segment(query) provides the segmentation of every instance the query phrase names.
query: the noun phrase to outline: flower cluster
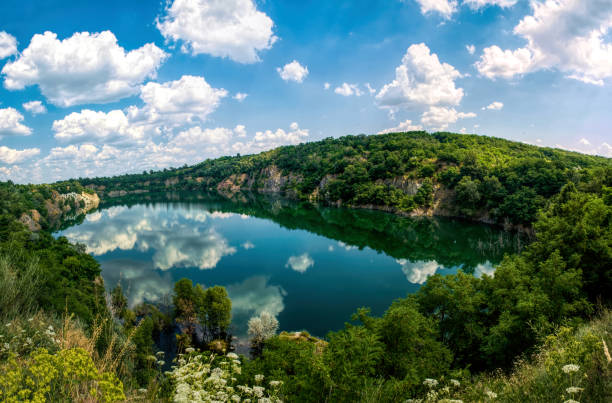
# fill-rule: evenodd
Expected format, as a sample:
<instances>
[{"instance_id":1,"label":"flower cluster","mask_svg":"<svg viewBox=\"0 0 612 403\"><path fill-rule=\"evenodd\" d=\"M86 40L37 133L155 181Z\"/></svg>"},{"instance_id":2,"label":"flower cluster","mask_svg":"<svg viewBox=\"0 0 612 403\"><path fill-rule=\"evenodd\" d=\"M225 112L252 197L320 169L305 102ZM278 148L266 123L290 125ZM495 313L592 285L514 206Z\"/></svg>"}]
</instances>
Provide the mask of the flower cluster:
<instances>
[{"instance_id":1,"label":"flower cluster","mask_svg":"<svg viewBox=\"0 0 612 403\"><path fill-rule=\"evenodd\" d=\"M264 375L255 375L255 385L239 385L236 376L241 375L241 362L235 353L230 353L224 356L191 351L178 357L177 364L169 374L175 385L173 401L177 403L188 402L237 402L282 403L278 395L282 381L269 381L269 388L264 387Z\"/></svg>"},{"instance_id":2,"label":"flower cluster","mask_svg":"<svg viewBox=\"0 0 612 403\"><path fill-rule=\"evenodd\" d=\"M87 396L96 401L113 402L125 400L123 385L119 379L112 373L98 371L92 359L85 350L78 348L61 350L55 354L50 354L45 348L40 348L31 353L26 359L17 360L15 355L11 355L6 363L0 369L0 401L7 402L18 402L22 401L43 402L52 400L71 401L78 396Z\"/></svg>"},{"instance_id":3,"label":"flower cluster","mask_svg":"<svg viewBox=\"0 0 612 403\"><path fill-rule=\"evenodd\" d=\"M11 355L18 357L23 356L27 356L38 348L42 347L50 351L57 351L59 348L59 339L53 326L45 321L37 317L33 317L26 320L18 321L16 320L9 322L5 325L0 327L0 360L6 360Z\"/></svg>"}]
</instances>

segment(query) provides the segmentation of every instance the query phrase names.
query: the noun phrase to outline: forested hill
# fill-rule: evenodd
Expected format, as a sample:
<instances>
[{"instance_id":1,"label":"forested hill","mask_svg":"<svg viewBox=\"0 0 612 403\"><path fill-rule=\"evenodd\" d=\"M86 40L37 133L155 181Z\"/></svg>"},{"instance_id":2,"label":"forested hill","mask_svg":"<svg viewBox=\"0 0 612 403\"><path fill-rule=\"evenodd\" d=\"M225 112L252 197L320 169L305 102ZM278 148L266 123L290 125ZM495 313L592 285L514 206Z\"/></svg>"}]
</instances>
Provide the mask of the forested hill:
<instances>
[{"instance_id":1,"label":"forested hill","mask_svg":"<svg viewBox=\"0 0 612 403\"><path fill-rule=\"evenodd\" d=\"M409 132L380 135L347 136L292 146L285 146L255 155L225 157L207 160L197 165L107 178L79 179L81 183L105 197L161 190L218 190L225 193L244 191L279 193L287 197L358 207L376 208L398 213L458 216L488 222L526 227L535 221L537 211L568 182L572 182L581 190L598 191L605 185L612 186L612 160L555 149L539 147L492 137L446 133Z\"/></svg>"}]
</instances>

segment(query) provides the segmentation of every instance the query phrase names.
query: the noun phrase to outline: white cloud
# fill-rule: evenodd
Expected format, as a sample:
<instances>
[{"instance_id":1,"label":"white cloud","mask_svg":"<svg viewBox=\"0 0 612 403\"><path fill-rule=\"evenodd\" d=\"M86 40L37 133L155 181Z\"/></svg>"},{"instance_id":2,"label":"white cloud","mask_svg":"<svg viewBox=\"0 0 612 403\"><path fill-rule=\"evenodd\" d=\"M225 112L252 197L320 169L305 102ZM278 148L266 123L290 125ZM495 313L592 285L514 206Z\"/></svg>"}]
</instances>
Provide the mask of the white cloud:
<instances>
[{"instance_id":1,"label":"white cloud","mask_svg":"<svg viewBox=\"0 0 612 403\"><path fill-rule=\"evenodd\" d=\"M515 5L519 0L463 0L463 4L467 5L471 8L476 10L482 8L489 6L498 6L504 8L511 7Z\"/></svg>"},{"instance_id":2,"label":"white cloud","mask_svg":"<svg viewBox=\"0 0 612 403\"><path fill-rule=\"evenodd\" d=\"M4 31L0 31L0 59L6 58L17 53L17 43L16 38Z\"/></svg>"},{"instance_id":3,"label":"white cloud","mask_svg":"<svg viewBox=\"0 0 612 403\"><path fill-rule=\"evenodd\" d=\"M296 145L305 141L309 135L309 130L305 129L301 129L297 123L293 122L290 126L290 130L286 131L280 128L275 131L269 130L256 132L256 133L252 140L247 142L237 142L231 145L233 151L245 154L250 154L275 148L284 145Z\"/></svg>"},{"instance_id":4,"label":"white cloud","mask_svg":"<svg viewBox=\"0 0 612 403\"><path fill-rule=\"evenodd\" d=\"M472 55L475 53L475 49L476 50L474 45L466 45L466 48L469 54Z\"/></svg>"},{"instance_id":5,"label":"white cloud","mask_svg":"<svg viewBox=\"0 0 612 403\"><path fill-rule=\"evenodd\" d=\"M425 43L410 45L402 60L402 64L396 68L396 78L390 83L385 85L375 97L382 108L388 108L393 111L403 107L442 105L459 105L464 95L463 89L455 86L455 79L461 77L461 73L449 64L440 62L436 54L431 52Z\"/></svg>"},{"instance_id":6,"label":"white cloud","mask_svg":"<svg viewBox=\"0 0 612 403\"><path fill-rule=\"evenodd\" d=\"M199 54L207 54L218 57L226 57L241 63L253 63L260 60L258 53L263 50L270 49L277 39L273 32L274 23L266 14L258 10L253 0L175 0L165 9L166 14L157 21L158 28L167 41L182 42L181 50L186 53Z\"/></svg>"},{"instance_id":7,"label":"white cloud","mask_svg":"<svg viewBox=\"0 0 612 403\"><path fill-rule=\"evenodd\" d=\"M0 109L0 136L26 135L30 135L32 131L30 128L21 123L24 119L23 115L15 109L11 107L7 107L9 108Z\"/></svg>"},{"instance_id":8,"label":"white cloud","mask_svg":"<svg viewBox=\"0 0 612 403\"><path fill-rule=\"evenodd\" d=\"M100 140L105 142L127 140L136 141L144 138L144 130L131 126L126 115L120 110L113 110L107 113L85 109L80 112L74 112L61 119L53 122L52 129L55 133L54 137L59 140L63 141L72 142L94 140Z\"/></svg>"},{"instance_id":9,"label":"white cloud","mask_svg":"<svg viewBox=\"0 0 612 403\"><path fill-rule=\"evenodd\" d=\"M31 113L32 115L43 114L47 112L47 108L43 105L41 101L37 100L33 101L30 101L22 104L23 108L27 111Z\"/></svg>"},{"instance_id":10,"label":"white cloud","mask_svg":"<svg viewBox=\"0 0 612 403\"><path fill-rule=\"evenodd\" d=\"M330 86L331 86L329 82L325 82L324 84L324 88L325 90L329 90Z\"/></svg>"},{"instance_id":11,"label":"white cloud","mask_svg":"<svg viewBox=\"0 0 612 403\"><path fill-rule=\"evenodd\" d=\"M399 132L418 131L423 129L424 128L420 125L414 125L411 120L406 120L402 122L398 124L398 126L382 130L383 131L378 132L378 134L382 134Z\"/></svg>"},{"instance_id":12,"label":"white cloud","mask_svg":"<svg viewBox=\"0 0 612 403\"><path fill-rule=\"evenodd\" d=\"M493 102L487 106L482 108L482 110L501 110L504 106L504 104L502 102L496 101L494 102Z\"/></svg>"},{"instance_id":13,"label":"white cloud","mask_svg":"<svg viewBox=\"0 0 612 403\"><path fill-rule=\"evenodd\" d=\"M371 83L366 83L365 85L367 89L371 96L372 95L374 94L378 91L369 84Z\"/></svg>"},{"instance_id":14,"label":"white cloud","mask_svg":"<svg viewBox=\"0 0 612 403\"><path fill-rule=\"evenodd\" d=\"M238 92L233 96L233 100L234 99L240 102L244 101L247 98L248 94L240 92Z\"/></svg>"},{"instance_id":15,"label":"white cloud","mask_svg":"<svg viewBox=\"0 0 612 403\"><path fill-rule=\"evenodd\" d=\"M455 12L457 11L457 0L415 0L420 6L421 12L422 14L433 13L433 12L438 13L442 16L447 19Z\"/></svg>"},{"instance_id":16,"label":"white cloud","mask_svg":"<svg viewBox=\"0 0 612 403\"><path fill-rule=\"evenodd\" d=\"M591 143L585 138L581 138L579 141L580 144L585 145L590 145Z\"/></svg>"},{"instance_id":17,"label":"white cloud","mask_svg":"<svg viewBox=\"0 0 612 403\"><path fill-rule=\"evenodd\" d=\"M495 45L483 50L483 53L475 64L480 74L490 79L494 79L498 77L509 79L517 75L521 75L529 72L534 69L534 56L530 50L525 48L520 48L513 51L509 50L503 50Z\"/></svg>"},{"instance_id":18,"label":"white cloud","mask_svg":"<svg viewBox=\"0 0 612 403\"><path fill-rule=\"evenodd\" d=\"M471 112L467 113L459 112L453 108L432 106L421 116L421 122L426 126L439 131L446 130L449 124L456 123L459 119L472 118L476 117L476 114Z\"/></svg>"},{"instance_id":19,"label":"white cloud","mask_svg":"<svg viewBox=\"0 0 612 403\"><path fill-rule=\"evenodd\" d=\"M196 118L202 121L219 106L220 100L229 94L225 89L217 89L210 86L203 77L198 76L184 75L180 79L163 83L150 82L141 87L140 98L145 102L145 107L141 109L131 107L128 114L131 121L136 122L144 120L150 124L156 123L168 126L179 123L191 122Z\"/></svg>"},{"instance_id":20,"label":"white cloud","mask_svg":"<svg viewBox=\"0 0 612 403\"><path fill-rule=\"evenodd\" d=\"M285 266L286 267L290 267L291 269L300 273L306 272L308 268L312 267L314 264L314 260L306 253L296 256L290 256Z\"/></svg>"},{"instance_id":21,"label":"white cloud","mask_svg":"<svg viewBox=\"0 0 612 403\"><path fill-rule=\"evenodd\" d=\"M147 44L137 49L127 52L118 45L115 35L109 31L91 34L87 32L75 33L72 37L59 41L55 33L46 31L43 35L37 34L33 36L29 45L15 61L7 63L1 71L4 76L4 86L10 90L19 90L31 85L38 85L43 95L53 104L64 107L88 103L108 103L138 93L140 84L147 78L155 77L156 71L166 57L166 53L152 43Z\"/></svg>"},{"instance_id":22,"label":"white cloud","mask_svg":"<svg viewBox=\"0 0 612 403\"><path fill-rule=\"evenodd\" d=\"M37 148L33 148L21 150L17 150L9 148L5 146L0 146L0 163L7 164L17 164L22 162L27 159L39 154L40 150Z\"/></svg>"},{"instance_id":23,"label":"white cloud","mask_svg":"<svg viewBox=\"0 0 612 403\"><path fill-rule=\"evenodd\" d=\"M241 246L246 250L252 249L256 247L255 246L251 241L245 241Z\"/></svg>"},{"instance_id":24,"label":"white cloud","mask_svg":"<svg viewBox=\"0 0 612 403\"><path fill-rule=\"evenodd\" d=\"M295 60L291 61L293 62L287 64L282 68L278 67L277 71L282 79L286 81L292 81L302 83L303 81L309 73L307 66L303 66Z\"/></svg>"},{"instance_id":25,"label":"white cloud","mask_svg":"<svg viewBox=\"0 0 612 403\"><path fill-rule=\"evenodd\" d=\"M356 96L360 96L364 93L359 89L357 84L350 84L345 82L340 86L335 88L334 92L337 94L344 96L350 96L354 95Z\"/></svg>"},{"instance_id":26,"label":"white cloud","mask_svg":"<svg viewBox=\"0 0 612 403\"><path fill-rule=\"evenodd\" d=\"M590 84L603 85L605 80L612 77L612 43L609 38L609 33L612 26L612 2L605 0L544 0L546 1L531 1L532 14L524 17L515 27L513 33L525 39L527 46L511 51L503 51L497 46L487 47L476 66L482 75L492 79L496 77L510 78L516 75L544 69L557 69L565 73L568 78L576 79Z\"/></svg>"},{"instance_id":27,"label":"white cloud","mask_svg":"<svg viewBox=\"0 0 612 403\"><path fill-rule=\"evenodd\" d=\"M612 158L612 147L609 143L605 142L602 143L598 146L584 137L580 139L579 138L578 142L572 145L562 144L556 144L555 147L563 149L570 151L578 152L586 154L597 155Z\"/></svg>"}]
</instances>

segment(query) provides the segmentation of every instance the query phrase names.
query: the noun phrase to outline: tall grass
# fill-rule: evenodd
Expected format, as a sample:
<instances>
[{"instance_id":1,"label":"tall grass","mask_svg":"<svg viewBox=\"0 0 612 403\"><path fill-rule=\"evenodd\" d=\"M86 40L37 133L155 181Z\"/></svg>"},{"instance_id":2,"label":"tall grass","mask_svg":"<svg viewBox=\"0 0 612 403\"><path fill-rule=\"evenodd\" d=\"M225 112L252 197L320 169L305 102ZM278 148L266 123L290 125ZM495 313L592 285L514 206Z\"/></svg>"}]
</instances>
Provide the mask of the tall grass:
<instances>
[{"instance_id":1,"label":"tall grass","mask_svg":"<svg viewBox=\"0 0 612 403\"><path fill-rule=\"evenodd\" d=\"M23 264L18 264L8 256L2 255L0 258L0 322L4 323L8 320L33 314L38 311L37 296L40 291L41 277L41 270L37 259L29 259Z\"/></svg>"}]
</instances>

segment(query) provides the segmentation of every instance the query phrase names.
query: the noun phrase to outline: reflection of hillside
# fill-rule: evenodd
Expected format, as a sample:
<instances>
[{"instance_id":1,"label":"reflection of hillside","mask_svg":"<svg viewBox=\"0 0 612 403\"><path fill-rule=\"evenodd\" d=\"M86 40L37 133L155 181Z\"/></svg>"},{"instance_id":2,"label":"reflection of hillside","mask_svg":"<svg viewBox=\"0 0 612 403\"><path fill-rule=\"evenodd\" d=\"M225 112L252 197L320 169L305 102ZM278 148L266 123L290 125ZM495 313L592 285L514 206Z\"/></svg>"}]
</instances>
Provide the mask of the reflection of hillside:
<instances>
[{"instance_id":1,"label":"reflection of hillside","mask_svg":"<svg viewBox=\"0 0 612 403\"><path fill-rule=\"evenodd\" d=\"M440 218L420 218L402 217L377 211L327 207L318 207L308 203L300 203L248 194L241 194L230 199L217 194L191 193L159 193L155 194L129 196L104 202L103 208L115 205L127 205L157 203L168 203L193 207L194 203L211 212L226 212L237 213L271 220L286 228L304 230L360 248L368 247L397 259L405 259L411 261L435 261L441 266L449 267L460 266L470 271L487 262L494 264L498 263L506 253L516 252L521 246L521 240L517 235L503 231L496 227Z\"/></svg>"}]
</instances>

